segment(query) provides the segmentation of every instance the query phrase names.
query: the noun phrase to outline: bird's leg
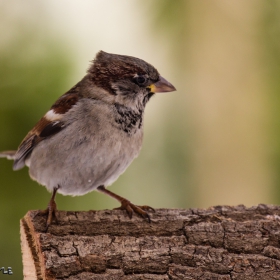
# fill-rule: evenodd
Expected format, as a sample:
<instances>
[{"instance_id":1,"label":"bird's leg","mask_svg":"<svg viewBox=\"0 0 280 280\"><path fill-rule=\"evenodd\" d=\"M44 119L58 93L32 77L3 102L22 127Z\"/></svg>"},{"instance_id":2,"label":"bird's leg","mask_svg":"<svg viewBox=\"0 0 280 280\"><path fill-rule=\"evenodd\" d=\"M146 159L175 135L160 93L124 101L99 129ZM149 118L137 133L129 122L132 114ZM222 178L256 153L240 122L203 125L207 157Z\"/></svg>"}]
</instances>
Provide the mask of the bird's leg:
<instances>
[{"instance_id":1,"label":"bird's leg","mask_svg":"<svg viewBox=\"0 0 280 280\"><path fill-rule=\"evenodd\" d=\"M121 203L121 206L117 208L114 209L117 209L126 210L126 211L130 218L132 218L133 211L134 212L138 214L144 218L147 218L150 223L151 221L149 214L146 212L150 210L155 211L152 207L144 205L145 206L138 206L133 204L128 200L108 190L102 185L98 187L97 190L105 194L106 194L115 199Z\"/></svg>"},{"instance_id":2,"label":"bird's leg","mask_svg":"<svg viewBox=\"0 0 280 280\"><path fill-rule=\"evenodd\" d=\"M52 222L52 219L55 218L57 220L56 214L57 208L55 200L56 193L59 187L60 186L56 187L53 190L52 196L49 202L47 209L43 210L38 213L41 215L47 215L46 231L47 231L49 227Z\"/></svg>"}]
</instances>

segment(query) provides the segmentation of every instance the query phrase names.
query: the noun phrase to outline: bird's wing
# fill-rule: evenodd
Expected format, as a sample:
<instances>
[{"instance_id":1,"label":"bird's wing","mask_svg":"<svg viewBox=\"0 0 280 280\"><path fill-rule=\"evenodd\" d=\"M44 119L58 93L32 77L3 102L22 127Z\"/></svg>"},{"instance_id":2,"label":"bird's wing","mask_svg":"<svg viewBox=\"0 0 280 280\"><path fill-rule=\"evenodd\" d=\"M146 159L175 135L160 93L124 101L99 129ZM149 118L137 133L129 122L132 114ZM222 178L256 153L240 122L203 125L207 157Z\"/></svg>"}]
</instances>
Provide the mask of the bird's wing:
<instances>
[{"instance_id":1,"label":"bird's wing","mask_svg":"<svg viewBox=\"0 0 280 280\"><path fill-rule=\"evenodd\" d=\"M13 168L14 170L18 170L24 167L25 163L25 161L30 155L32 151L37 144L45 139L50 137L62 130L64 126L63 122L59 121L49 121L45 119L45 117L38 122L35 126L27 135L23 140L13 158L14 160Z\"/></svg>"},{"instance_id":2,"label":"bird's wing","mask_svg":"<svg viewBox=\"0 0 280 280\"><path fill-rule=\"evenodd\" d=\"M63 95L55 102L51 108L45 115L26 136L21 143L18 149L13 157L14 161L13 168L14 170L18 170L24 167L25 161L30 155L32 151L37 144L45 139L50 137L62 130L66 126L62 120L64 114L68 112L78 101L81 97L78 93L76 89L78 86L78 84Z\"/></svg>"}]
</instances>

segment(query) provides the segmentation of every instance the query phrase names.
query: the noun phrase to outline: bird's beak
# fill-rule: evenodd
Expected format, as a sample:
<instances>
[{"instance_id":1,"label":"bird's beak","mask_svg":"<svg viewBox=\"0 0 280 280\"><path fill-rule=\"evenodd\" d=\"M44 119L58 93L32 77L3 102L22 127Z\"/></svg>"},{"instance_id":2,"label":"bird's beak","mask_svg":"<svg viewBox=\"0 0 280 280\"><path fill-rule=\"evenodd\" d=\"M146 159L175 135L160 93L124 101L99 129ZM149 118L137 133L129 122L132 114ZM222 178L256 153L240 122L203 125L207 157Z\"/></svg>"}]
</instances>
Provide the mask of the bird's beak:
<instances>
[{"instance_id":1,"label":"bird's beak","mask_svg":"<svg viewBox=\"0 0 280 280\"><path fill-rule=\"evenodd\" d=\"M171 92L176 90L176 88L174 86L161 76L159 76L159 81L147 87L151 89L149 90L154 93L163 92Z\"/></svg>"}]
</instances>

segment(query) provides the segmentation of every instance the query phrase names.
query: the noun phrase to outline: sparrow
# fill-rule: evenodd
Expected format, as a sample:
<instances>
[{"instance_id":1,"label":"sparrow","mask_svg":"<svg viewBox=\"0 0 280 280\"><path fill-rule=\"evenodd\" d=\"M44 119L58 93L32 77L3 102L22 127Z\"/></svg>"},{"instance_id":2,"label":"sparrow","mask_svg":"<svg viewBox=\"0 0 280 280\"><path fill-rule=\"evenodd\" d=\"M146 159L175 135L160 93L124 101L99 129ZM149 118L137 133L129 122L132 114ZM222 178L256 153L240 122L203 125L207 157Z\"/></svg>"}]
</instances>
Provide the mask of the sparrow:
<instances>
[{"instance_id":1,"label":"sparrow","mask_svg":"<svg viewBox=\"0 0 280 280\"><path fill-rule=\"evenodd\" d=\"M49 227L56 215L57 208L55 200L56 193L73 196L82 195L95 190L110 196L120 202L121 206L117 209L125 210L131 219L133 211L150 222L149 210L154 210L151 206L136 206L128 200L110 191L106 187L111 185L126 169L138 155L142 146L143 132L143 116L146 104L155 93L162 92L171 92L176 90L174 86L162 77L152 65L138 58L130 56L113 54L100 51L96 56L83 79L59 98L26 136L21 143L16 151L5 151L0 153L0 157L4 157L13 160L13 170L19 170L25 166L29 167L29 174L31 178L47 188L53 194L46 210L40 211L47 216L46 226Z\"/></svg>"}]
</instances>

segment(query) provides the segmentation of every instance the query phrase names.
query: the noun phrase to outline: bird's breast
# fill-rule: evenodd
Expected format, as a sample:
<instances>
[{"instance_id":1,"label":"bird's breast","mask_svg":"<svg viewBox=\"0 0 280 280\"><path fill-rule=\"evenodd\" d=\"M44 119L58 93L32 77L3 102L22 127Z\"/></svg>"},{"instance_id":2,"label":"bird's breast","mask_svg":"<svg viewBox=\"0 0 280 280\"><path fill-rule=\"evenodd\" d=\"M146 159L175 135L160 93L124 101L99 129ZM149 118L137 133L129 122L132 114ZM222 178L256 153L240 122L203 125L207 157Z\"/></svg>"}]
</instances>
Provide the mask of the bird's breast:
<instances>
[{"instance_id":1,"label":"bird's breast","mask_svg":"<svg viewBox=\"0 0 280 280\"><path fill-rule=\"evenodd\" d=\"M82 195L102 185L106 186L112 184L126 169L130 165L134 158L138 156L141 148L143 135L142 126L138 126L141 118L129 121L127 118L131 115L124 114L119 122L115 121L120 117L106 107L99 106L76 108L76 111L69 112L72 119L68 118L69 122L63 130L51 137L39 143L32 152L30 160L30 173L31 177L50 190L59 185L60 187L58 192L67 195ZM83 118L80 117L80 110L87 110L88 114L83 114Z\"/></svg>"}]
</instances>

